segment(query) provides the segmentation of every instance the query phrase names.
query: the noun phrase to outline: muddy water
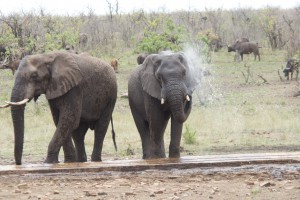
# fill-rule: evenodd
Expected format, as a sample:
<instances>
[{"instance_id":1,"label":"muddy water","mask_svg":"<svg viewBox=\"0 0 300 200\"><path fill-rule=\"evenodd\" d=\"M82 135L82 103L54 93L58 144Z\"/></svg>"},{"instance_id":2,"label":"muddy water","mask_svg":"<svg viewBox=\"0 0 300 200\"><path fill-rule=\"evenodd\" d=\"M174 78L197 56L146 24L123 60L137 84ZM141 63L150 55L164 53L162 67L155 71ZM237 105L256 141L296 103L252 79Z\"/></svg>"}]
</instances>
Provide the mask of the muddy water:
<instances>
[{"instance_id":1,"label":"muddy water","mask_svg":"<svg viewBox=\"0 0 300 200\"><path fill-rule=\"evenodd\" d=\"M299 170L300 160L300 152L295 152L293 153L246 154L217 155L201 156L191 156L174 159L170 159L138 160L118 160L99 162L73 163L45 164L27 164L19 166L15 165L4 165L0 166L0 174L14 174L37 173L52 173L75 172L90 172L113 171L133 171L156 170L187 169L198 169L207 170L207 172L222 171L238 170L247 169L251 171L255 171L264 170L264 166L270 169L275 165L280 167L279 171L286 170Z\"/></svg>"}]
</instances>

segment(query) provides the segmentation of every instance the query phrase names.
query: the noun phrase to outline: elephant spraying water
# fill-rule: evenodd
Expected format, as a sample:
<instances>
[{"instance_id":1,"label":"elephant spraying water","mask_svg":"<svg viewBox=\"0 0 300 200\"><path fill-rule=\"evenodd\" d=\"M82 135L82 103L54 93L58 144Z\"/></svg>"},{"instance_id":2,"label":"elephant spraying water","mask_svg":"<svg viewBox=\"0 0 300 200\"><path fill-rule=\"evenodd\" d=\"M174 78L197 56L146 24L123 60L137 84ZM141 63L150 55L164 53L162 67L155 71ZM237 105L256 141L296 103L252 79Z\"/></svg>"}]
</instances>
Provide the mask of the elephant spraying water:
<instances>
[{"instance_id":1,"label":"elephant spraying water","mask_svg":"<svg viewBox=\"0 0 300 200\"><path fill-rule=\"evenodd\" d=\"M65 162L73 162L77 161L82 162L87 161L87 158L84 145L84 138L86 133L89 128L95 131L94 146L91 159L93 161L101 161L101 155L103 142L110 120L112 120L112 114L115 104L117 96L117 88L116 77L114 72L110 65L96 58L90 56L73 54L66 52L53 52L45 54L26 56L21 62L17 72L14 85L11 96L12 101L1 107L7 107L11 106L11 112L13 121L15 138L15 160L17 165L21 165L24 139L24 111L26 102L38 98L41 94L45 94L48 101L56 128L54 135L48 147L46 163L57 163L60 149L63 146ZM76 153L72 141L72 137L75 143Z\"/></svg>"},{"instance_id":2,"label":"elephant spraying water","mask_svg":"<svg viewBox=\"0 0 300 200\"><path fill-rule=\"evenodd\" d=\"M142 64L134 70L130 77L128 85L128 93L129 103L134 120L142 141L143 155L143 159L160 158L166 158L164 144L164 135L165 129L170 118L171 118L171 139L169 147L169 157L180 157L180 146L183 124L190 114L192 105L192 94L198 83L192 76L186 57L183 53L177 53L169 52L149 55Z\"/></svg>"}]
</instances>

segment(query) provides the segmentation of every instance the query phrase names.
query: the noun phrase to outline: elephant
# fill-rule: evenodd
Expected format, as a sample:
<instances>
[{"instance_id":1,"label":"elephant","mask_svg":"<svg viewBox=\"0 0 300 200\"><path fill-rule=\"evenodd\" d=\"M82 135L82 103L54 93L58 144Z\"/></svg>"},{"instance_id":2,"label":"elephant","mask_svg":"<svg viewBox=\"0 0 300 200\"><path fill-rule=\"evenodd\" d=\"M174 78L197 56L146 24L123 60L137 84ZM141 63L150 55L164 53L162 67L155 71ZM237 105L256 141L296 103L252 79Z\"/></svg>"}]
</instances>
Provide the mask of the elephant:
<instances>
[{"instance_id":1,"label":"elephant","mask_svg":"<svg viewBox=\"0 0 300 200\"><path fill-rule=\"evenodd\" d=\"M166 158L164 143L164 133L168 122L171 117L171 139L169 147L169 158L180 158L180 146L183 124L190 114L192 105L192 94L198 83L197 79L192 76L191 69L187 61L187 57L181 52L177 52L165 53L150 54L140 66L131 73L128 83L128 96L130 109L142 142L143 155L143 159Z\"/></svg>"},{"instance_id":2,"label":"elephant","mask_svg":"<svg viewBox=\"0 0 300 200\"><path fill-rule=\"evenodd\" d=\"M7 107L11 106L11 113L13 122L15 139L15 161L17 165L21 165L24 137L24 112L26 103L33 99L36 100L41 94L45 94L48 101L53 119L56 129L49 145L45 163L58 163L58 157L61 146L64 149L64 162L86 162L87 158L84 145L84 138L88 129L94 130L94 144L91 161L101 161L101 155L103 142L110 120L112 121L112 113L116 102L117 94L117 85L115 73L109 64L91 56L75 54L64 51L56 51L54 52L27 56L21 60L20 66L17 72L11 96L11 101L1 107ZM72 137L74 141L76 149L73 148Z\"/></svg>"},{"instance_id":3,"label":"elephant","mask_svg":"<svg viewBox=\"0 0 300 200\"><path fill-rule=\"evenodd\" d=\"M142 64L146 58L146 57L150 54L142 53L138 55L137 60L138 65Z\"/></svg>"}]
</instances>

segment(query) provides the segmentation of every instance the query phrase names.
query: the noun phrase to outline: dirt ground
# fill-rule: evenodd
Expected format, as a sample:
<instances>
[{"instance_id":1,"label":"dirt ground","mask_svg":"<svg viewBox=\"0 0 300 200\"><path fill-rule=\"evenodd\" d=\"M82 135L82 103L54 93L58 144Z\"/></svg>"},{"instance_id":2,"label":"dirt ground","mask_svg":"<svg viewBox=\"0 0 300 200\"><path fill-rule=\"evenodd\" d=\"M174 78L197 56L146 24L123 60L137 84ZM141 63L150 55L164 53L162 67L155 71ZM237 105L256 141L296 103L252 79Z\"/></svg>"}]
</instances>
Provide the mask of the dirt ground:
<instances>
[{"instance_id":1,"label":"dirt ground","mask_svg":"<svg viewBox=\"0 0 300 200\"><path fill-rule=\"evenodd\" d=\"M293 164L281 165L252 165L240 167L204 168L189 169L183 170L173 169L169 171L159 170L151 170L132 172L112 172L90 173L39 174L11 175L2 175L0 179L0 199L105 199L168 199L172 200L183 199L226 199L230 200L239 199L300 199L300 164Z\"/></svg>"}]
</instances>

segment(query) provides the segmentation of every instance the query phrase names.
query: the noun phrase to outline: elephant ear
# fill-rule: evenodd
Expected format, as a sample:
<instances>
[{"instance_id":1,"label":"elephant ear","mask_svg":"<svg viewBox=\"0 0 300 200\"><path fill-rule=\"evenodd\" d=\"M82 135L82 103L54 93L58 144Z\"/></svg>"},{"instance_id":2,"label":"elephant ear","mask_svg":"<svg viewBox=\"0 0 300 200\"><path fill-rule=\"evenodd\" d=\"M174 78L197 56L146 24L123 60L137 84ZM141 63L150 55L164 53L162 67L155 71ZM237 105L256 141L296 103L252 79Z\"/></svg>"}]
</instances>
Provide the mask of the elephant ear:
<instances>
[{"instance_id":1,"label":"elephant ear","mask_svg":"<svg viewBox=\"0 0 300 200\"><path fill-rule=\"evenodd\" d=\"M187 87L188 91L189 94L191 95L196 88L197 86L200 82L200 77L201 77L200 73L200 68L197 67L183 52L178 52L180 53L176 53L179 58L179 59L181 62L186 68L186 76L184 82Z\"/></svg>"},{"instance_id":2,"label":"elephant ear","mask_svg":"<svg viewBox=\"0 0 300 200\"><path fill-rule=\"evenodd\" d=\"M158 54L153 54L151 55L150 55L146 58L141 67L143 68L141 71L141 81L143 90L149 94L151 96L158 99L161 99L161 87L160 83L155 76L155 73L159 64L161 64L159 62L161 61Z\"/></svg>"},{"instance_id":3,"label":"elephant ear","mask_svg":"<svg viewBox=\"0 0 300 200\"><path fill-rule=\"evenodd\" d=\"M81 82L83 77L80 69L74 58L74 57L69 54L60 52L61 53L55 53L46 55L48 56L47 60L51 77L49 81L49 86L47 91L46 92L46 98L49 99L53 99L63 95L76 86Z\"/></svg>"}]
</instances>

